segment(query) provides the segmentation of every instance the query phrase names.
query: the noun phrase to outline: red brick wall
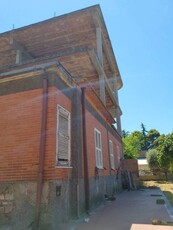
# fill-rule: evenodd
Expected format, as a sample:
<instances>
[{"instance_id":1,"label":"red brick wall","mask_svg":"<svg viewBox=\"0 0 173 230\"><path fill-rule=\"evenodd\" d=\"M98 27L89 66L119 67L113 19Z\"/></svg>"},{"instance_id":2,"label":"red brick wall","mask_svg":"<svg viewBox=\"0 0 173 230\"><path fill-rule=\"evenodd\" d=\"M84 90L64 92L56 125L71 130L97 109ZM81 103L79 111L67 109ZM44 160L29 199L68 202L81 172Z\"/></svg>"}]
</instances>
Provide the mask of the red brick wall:
<instances>
[{"instance_id":1,"label":"red brick wall","mask_svg":"<svg viewBox=\"0 0 173 230\"><path fill-rule=\"evenodd\" d=\"M124 159L122 163L122 165L123 169L128 171L131 172L138 172L138 165L137 160L129 159Z\"/></svg>"},{"instance_id":2,"label":"red brick wall","mask_svg":"<svg viewBox=\"0 0 173 230\"><path fill-rule=\"evenodd\" d=\"M48 107L47 128L46 147L45 160L44 175L44 179L48 180L49 179L65 179L68 177L69 171L71 169L56 167L56 138L57 118L57 105L60 105L71 113L71 102L69 98L62 93L55 87L51 87L49 88Z\"/></svg>"},{"instance_id":3,"label":"red brick wall","mask_svg":"<svg viewBox=\"0 0 173 230\"><path fill-rule=\"evenodd\" d=\"M35 90L24 92L1 96L0 99L1 110L0 115L0 125L1 129L0 136L0 173L0 181L23 180L27 180L36 179L36 175L38 164L38 156L40 139L41 115L41 96L42 90L38 89Z\"/></svg>"},{"instance_id":4,"label":"red brick wall","mask_svg":"<svg viewBox=\"0 0 173 230\"><path fill-rule=\"evenodd\" d=\"M42 101L42 89L28 91L4 96L0 97L1 110L0 117L0 128L1 126L0 138L1 142L0 147L0 181L29 180L36 180L38 171L38 161L40 142L41 119ZM54 87L49 87L48 107L47 128L45 161L44 174L44 179L63 179L67 178L69 169L61 169L56 167L56 124L57 115L56 117L57 104L61 105L71 113L71 102L68 98Z\"/></svg>"},{"instance_id":5,"label":"red brick wall","mask_svg":"<svg viewBox=\"0 0 173 230\"><path fill-rule=\"evenodd\" d=\"M129 159L124 159L122 163L122 169L123 171L127 171L131 173L133 180L134 184L135 182L136 187L139 187L140 183L139 173L138 164L137 160Z\"/></svg>"},{"instance_id":6,"label":"red brick wall","mask_svg":"<svg viewBox=\"0 0 173 230\"><path fill-rule=\"evenodd\" d=\"M99 175L101 176L105 175L110 175L110 171L108 145L108 139L106 138L109 138L109 140L112 140L113 144L115 164L115 172L114 172L116 175L116 170L118 167L117 149L117 145L119 145L121 150L121 145L109 131L107 137L107 129L93 116L90 112L86 110L86 114L87 132L87 149L88 157L89 177L94 177L95 175L96 158L95 157L95 145L94 132L94 128L98 129L101 133L102 141L102 149L103 163L103 167L106 169L100 169L99 171Z\"/></svg>"},{"instance_id":7,"label":"red brick wall","mask_svg":"<svg viewBox=\"0 0 173 230\"><path fill-rule=\"evenodd\" d=\"M0 97L1 108L0 119L0 125L1 129L0 136L1 143L0 146L1 150L0 159L0 181L29 180L36 180L38 171L38 161L40 142L41 119L42 105L42 89L37 89L8 95ZM56 138L57 116L57 105L60 105L71 113L71 100L55 87L49 87L48 108L46 134L46 145L44 169L44 180L57 179L66 179L69 177L71 169L69 168L60 168L56 167ZM95 149L94 128L97 128L101 132L102 140L103 165L105 169L99 171L99 175L109 175L110 171L108 149L107 130L90 112L86 110L88 160L89 164L89 177L95 177L95 168L96 164L95 157ZM118 142L113 135L109 132L108 136L111 141L112 139L115 156L115 168L117 169L118 165L117 156L117 145L121 147L121 143Z\"/></svg>"}]
</instances>

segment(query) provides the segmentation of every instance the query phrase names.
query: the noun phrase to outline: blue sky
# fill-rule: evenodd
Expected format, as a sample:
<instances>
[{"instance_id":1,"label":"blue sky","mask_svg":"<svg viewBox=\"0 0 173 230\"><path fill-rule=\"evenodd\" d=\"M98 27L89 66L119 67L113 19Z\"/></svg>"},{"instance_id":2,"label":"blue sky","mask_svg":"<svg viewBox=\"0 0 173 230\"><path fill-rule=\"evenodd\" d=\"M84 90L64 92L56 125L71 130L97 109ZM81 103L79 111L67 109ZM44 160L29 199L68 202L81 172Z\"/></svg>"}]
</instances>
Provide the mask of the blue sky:
<instances>
[{"instance_id":1,"label":"blue sky","mask_svg":"<svg viewBox=\"0 0 173 230\"><path fill-rule=\"evenodd\" d=\"M172 104L173 100L173 13L173 0L82 0L65 0L61 1L55 0L32 0L28 1L16 0L15 1L7 0L1 2L0 13L0 33L10 30L14 27L17 28L40 21L56 16L93 5L100 4L107 27L117 61L124 85L119 92L119 100L123 112L122 121L122 128L131 132L141 129L141 121L145 125L147 130L154 128L160 132L166 134L173 131L173 108Z\"/></svg>"}]
</instances>

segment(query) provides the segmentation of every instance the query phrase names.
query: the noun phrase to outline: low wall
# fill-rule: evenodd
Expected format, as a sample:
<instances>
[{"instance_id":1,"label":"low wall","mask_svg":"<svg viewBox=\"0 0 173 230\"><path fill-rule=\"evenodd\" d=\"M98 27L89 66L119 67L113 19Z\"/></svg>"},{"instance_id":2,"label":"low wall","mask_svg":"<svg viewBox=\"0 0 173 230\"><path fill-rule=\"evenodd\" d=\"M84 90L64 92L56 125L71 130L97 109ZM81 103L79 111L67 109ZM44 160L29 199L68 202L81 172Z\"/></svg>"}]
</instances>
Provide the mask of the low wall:
<instances>
[{"instance_id":1,"label":"low wall","mask_svg":"<svg viewBox=\"0 0 173 230\"><path fill-rule=\"evenodd\" d=\"M131 176L133 181L134 187L138 188L140 186L140 182L139 173L138 164L137 160L129 159L124 159L122 162L122 173L129 172Z\"/></svg>"},{"instance_id":2,"label":"low wall","mask_svg":"<svg viewBox=\"0 0 173 230\"><path fill-rule=\"evenodd\" d=\"M144 180L142 181L148 180L146 181L153 180L164 180L168 179L169 180L173 180L173 175L172 173L168 173L167 178L166 177L164 173L162 172L155 173L153 174L154 173L150 170L139 170L139 174L140 180Z\"/></svg>"}]
</instances>

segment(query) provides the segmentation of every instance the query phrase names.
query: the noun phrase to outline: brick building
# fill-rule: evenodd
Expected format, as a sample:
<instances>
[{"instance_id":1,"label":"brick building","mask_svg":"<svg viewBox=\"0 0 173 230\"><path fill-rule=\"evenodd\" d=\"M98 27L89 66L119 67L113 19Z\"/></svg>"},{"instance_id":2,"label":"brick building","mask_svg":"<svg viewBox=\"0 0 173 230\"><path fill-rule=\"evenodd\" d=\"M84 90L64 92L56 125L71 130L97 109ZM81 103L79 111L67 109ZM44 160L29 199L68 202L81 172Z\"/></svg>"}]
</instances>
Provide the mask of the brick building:
<instances>
[{"instance_id":1,"label":"brick building","mask_svg":"<svg viewBox=\"0 0 173 230\"><path fill-rule=\"evenodd\" d=\"M122 82L107 30L100 7L97 5L21 28L0 34L0 125L1 129L0 136L0 225L11 224L16 229L25 229L39 224L40 229L56 229L56 224L79 216L101 203L106 195L113 195L121 186L121 178L118 167L122 154L122 146L120 117L122 113L119 105L117 92L122 86Z\"/></svg>"}]
</instances>

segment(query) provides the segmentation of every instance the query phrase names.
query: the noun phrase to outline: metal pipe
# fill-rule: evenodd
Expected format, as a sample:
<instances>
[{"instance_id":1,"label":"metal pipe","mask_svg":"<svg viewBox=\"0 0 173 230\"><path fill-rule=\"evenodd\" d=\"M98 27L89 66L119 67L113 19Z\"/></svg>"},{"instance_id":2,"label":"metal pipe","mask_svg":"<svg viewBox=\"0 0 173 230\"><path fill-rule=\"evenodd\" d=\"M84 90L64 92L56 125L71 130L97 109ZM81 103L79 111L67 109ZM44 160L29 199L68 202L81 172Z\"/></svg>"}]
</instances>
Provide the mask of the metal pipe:
<instances>
[{"instance_id":1,"label":"metal pipe","mask_svg":"<svg viewBox=\"0 0 173 230\"><path fill-rule=\"evenodd\" d=\"M89 195L89 181L88 168L88 164L87 149L87 145L86 128L86 119L85 106L86 108L85 101L85 87L82 87L81 89L82 93L81 97L82 107L82 124L83 130L82 128L83 136L83 149L84 165L84 181L85 197L85 206L86 212L89 212L90 208Z\"/></svg>"},{"instance_id":2,"label":"metal pipe","mask_svg":"<svg viewBox=\"0 0 173 230\"><path fill-rule=\"evenodd\" d=\"M109 138L108 125L109 124L106 124L107 134L107 138L108 152L109 166L109 173L111 176L111 165L110 152Z\"/></svg>"},{"instance_id":3,"label":"metal pipe","mask_svg":"<svg viewBox=\"0 0 173 230\"><path fill-rule=\"evenodd\" d=\"M46 133L47 114L47 105L48 97L47 99L48 93L48 80L46 75L43 75L43 88L42 107L42 112L41 131L40 142L39 159L39 163L38 167L39 167L38 171L37 186L36 198L35 215L35 222L34 220L35 229L38 229L39 224L40 210L42 194L43 184L43 179L44 161L45 151Z\"/></svg>"}]
</instances>

